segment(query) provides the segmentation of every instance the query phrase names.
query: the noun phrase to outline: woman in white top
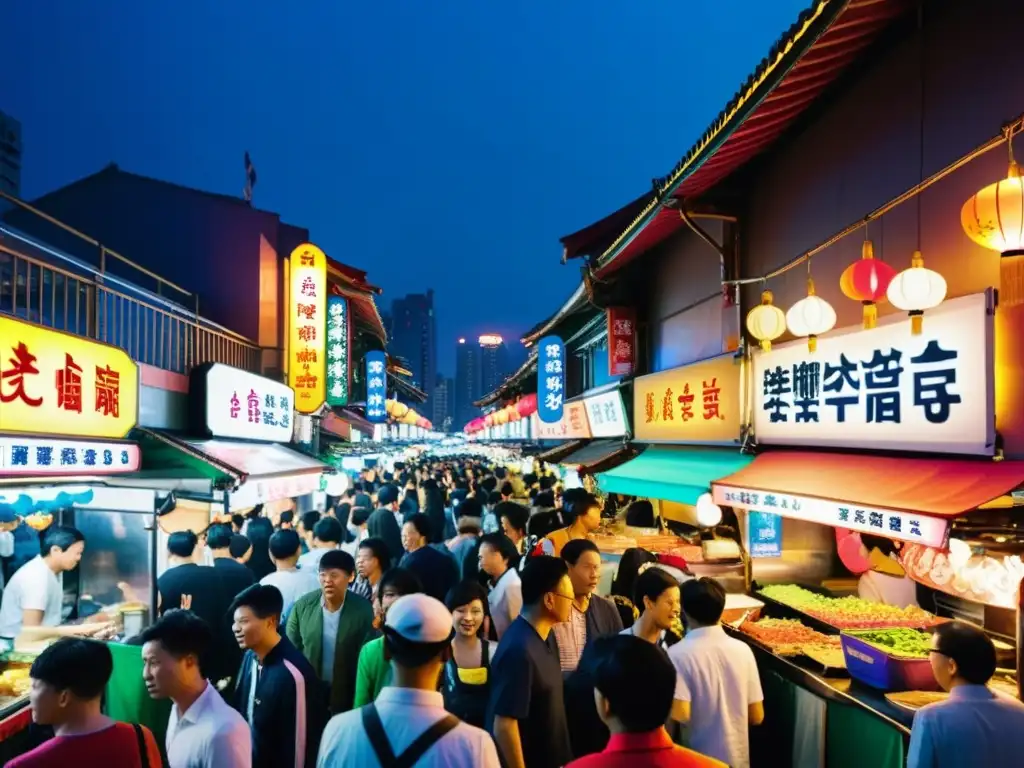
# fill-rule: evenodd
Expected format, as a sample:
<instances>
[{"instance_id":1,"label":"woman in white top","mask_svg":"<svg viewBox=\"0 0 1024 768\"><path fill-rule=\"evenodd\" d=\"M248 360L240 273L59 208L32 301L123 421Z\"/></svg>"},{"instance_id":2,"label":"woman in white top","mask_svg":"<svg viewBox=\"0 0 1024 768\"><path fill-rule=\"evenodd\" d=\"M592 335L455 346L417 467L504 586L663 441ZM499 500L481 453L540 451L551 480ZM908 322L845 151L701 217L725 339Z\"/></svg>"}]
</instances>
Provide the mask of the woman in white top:
<instances>
[{"instance_id":1,"label":"woman in white top","mask_svg":"<svg viewBox=\"0 0 1024 768\"><path fill-rule=\"evenodd\" d=\"M868 534L860 534L861 544L861 556L870 562L871 566L869 570L862 574L858 582L858 597L883 604L904 608L918 605L916 594L916 583L908 577L898 559L898 544L888 539Z\"/></svg>"}]
</instances>

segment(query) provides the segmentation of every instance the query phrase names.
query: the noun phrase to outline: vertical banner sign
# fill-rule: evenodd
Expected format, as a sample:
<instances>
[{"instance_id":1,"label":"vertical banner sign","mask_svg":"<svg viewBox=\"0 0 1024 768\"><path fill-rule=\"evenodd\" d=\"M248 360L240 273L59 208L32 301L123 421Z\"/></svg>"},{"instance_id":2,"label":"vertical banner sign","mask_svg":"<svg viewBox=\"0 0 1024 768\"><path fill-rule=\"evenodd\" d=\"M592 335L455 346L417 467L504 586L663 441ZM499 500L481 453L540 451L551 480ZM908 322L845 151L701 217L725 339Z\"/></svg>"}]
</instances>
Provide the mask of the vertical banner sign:
<instances>
[{"instance_id":1,"label":"vertical banner sign","mask_svg":"<svg viewBox=\"0 0 1024 768\"><path fill-rule=\"evenodd\" d=\"M382 423L386 421L387 414L385 404L387 390L386 385L386 363L384 351L371 351L366 354L366 416L369 421L375 423Z\"/></svg>"},{"instance_id":2,"label":"vertical banner sign","mask_svg":"<svg viewBox=\"0 0 1024 768\"><path fill-rule=\"evenodd\" d=\"M750 510L748 514L748 551L751 557L781 557L782 551L782 519L780 515L768 512Z\"/></svg>"},{"instance_id":3,"label":"vertical banner sign","mask_svg":"<svg viewBox=\"0 0 1024 768\"><path fill-rule=\"evenodd\" d=\"M549 424L557 423L562 419L565 383L564 343L558 336L548 336L541 340L538 353L538 415L541 422Z\"/></svg>"},{"instance_id":4,"label":"vertical banner sign","mask_svg":"<svg viewBox=\"0 0 1024 768\"><path fill-rule=\"evenodd\" d=\"M635 310L628 307L611 307L606 310L608 327L609 369L609 375L613 377L633 375L635 363Z\"/></svg>"},{"instance_id":5,"label":"vertical banner sign","mask_svg":"<svg viewBox=\"0 0 1024 768\"><path fill-rule=\"evenodd\" d=\"M349 351L350 347L348 302L344 297L333 295L328 297L327 326L327 403L332 406L345 406L349 401L350 376Z\"/></svg>"},{"instance_id":6,"label":"vertical banner sign","mask_svg":"<svg viewBox=\"0 0 1024 768\"><path fill-rule=\"evenodd\" d=\"M290 341L289 352L289 383L295 394L295 409L302 414L313 414L324 404L326 397L326 341L325 337L327 286L325 253L315 246L306 242L291 252L290 263L291 278L289 312Z\"/></svg>"}]
</instances>

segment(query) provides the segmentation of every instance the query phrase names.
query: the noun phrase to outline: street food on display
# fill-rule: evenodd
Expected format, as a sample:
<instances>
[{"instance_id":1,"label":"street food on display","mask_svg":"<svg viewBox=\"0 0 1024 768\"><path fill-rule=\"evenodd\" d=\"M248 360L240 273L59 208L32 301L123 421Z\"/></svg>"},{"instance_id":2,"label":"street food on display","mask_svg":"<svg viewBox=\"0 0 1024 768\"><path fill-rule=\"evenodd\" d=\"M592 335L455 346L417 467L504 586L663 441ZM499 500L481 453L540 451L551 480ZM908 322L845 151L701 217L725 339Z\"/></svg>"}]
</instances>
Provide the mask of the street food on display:
<instances>
[{"instance_id":1,"label":"street food on display","mask_svg":"<svg viewBox=\"0 0 1024 768\"><path fill-rule=\"evenodd\" d=\"M817 647L836 649L840 648L840 636L829 636L812 629L797 620L767 618L757 621L747 621L739 628L778 655L784 656L801 654L806 648Z\"/></svg>"},{"instance_id":2,"label":"street food on display","mask_svg":"<svg viewBox=\"0 0 1024 768\"><path fill-rule=\"evenodd\" d=\"M966 543L951 538L949 553L915 543L906 545L901 555L902 566L912 578L928 587L976 602L1008 608L1015 608L1017 588L1024 576L1024 562L1018 554L999 558L983 554L974 554Z\"/></svg>"},{"instance_id":3,"label":"street food on display","mask_svg":"<svg viewBox=\"0 0 1024 768\"><path fill-rule=\"evenodd\" d=\"M893 656L912 658L928 658L930 646L930 634L913 629L905 628L893 628L868 631L857 631L853 634L859 639L888 653Z\"/></svg>"},{"instance_id":4,"label":"street food on display","mask_svg":"<svg viewBox=\"0 0 1024 768\"><path fill-rule=\"evenodd\" d=\"M852 596L840 597L824 596L795 585L769 585L761 589L760 595L840 629L901 627L924 628L940 623L941 619L915 606L904 608L882 604Z\"/></svg>"}]
</instances>

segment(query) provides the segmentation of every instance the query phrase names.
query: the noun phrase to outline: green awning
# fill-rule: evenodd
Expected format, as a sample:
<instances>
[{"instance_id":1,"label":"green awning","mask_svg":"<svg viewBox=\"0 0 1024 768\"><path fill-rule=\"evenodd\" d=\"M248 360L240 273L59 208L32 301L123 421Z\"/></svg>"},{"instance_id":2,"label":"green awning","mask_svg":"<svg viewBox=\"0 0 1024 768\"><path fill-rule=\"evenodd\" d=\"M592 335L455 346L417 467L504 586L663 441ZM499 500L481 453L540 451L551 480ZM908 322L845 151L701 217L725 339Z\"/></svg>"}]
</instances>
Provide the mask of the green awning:
<instances>
[{"instance_id":1,"label":"green awning","mask_svg":"<svg viewBox=\"0 0 1024 768\"><path fill-rule=\"evenodd\" d=\"M651 446L631 460L613 469L595 475L600 489L605 492L670 501L694 506L700 495L709 492L711 482L732 474L751 462L754 457L738 453L738 449L720 449L677 446Z\"/></svg>"}]
</instances>

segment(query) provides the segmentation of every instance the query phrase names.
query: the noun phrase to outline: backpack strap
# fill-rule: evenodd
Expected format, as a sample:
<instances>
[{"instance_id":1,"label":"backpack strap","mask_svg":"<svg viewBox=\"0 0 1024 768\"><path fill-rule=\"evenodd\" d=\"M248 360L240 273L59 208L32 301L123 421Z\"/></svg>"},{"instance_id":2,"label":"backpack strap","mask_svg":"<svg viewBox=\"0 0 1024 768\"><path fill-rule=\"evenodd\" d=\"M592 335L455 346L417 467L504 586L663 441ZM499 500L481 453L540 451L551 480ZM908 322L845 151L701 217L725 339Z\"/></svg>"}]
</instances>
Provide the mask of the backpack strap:
<instances>
[{"instance_id":1,"label":"backpack strap","mask_svg":"<svg viewBox=\"0 0 1024 768\"><path fill-rule=\"evenodd\" d=\"M135 733L141 762L141 768L150 768L150 763L148 753L148 749L146 744L145 735L142 728L139 724L133 724L132 726Z\"/></svg>"},{"instance_id":2,"label":"backpack strap","mask_svg":"<svg viewBox=\"0 0 1024 768\"><path fill-rule=\"evenodd\" d=\"M364 728L381 768L413 768L418 760L436 743L459 724L460 720L450 713L432 725L412 742L401 755L395 756L375 705L372 703L362 708L361 715Z\"/></svg>"}]
</instances>

